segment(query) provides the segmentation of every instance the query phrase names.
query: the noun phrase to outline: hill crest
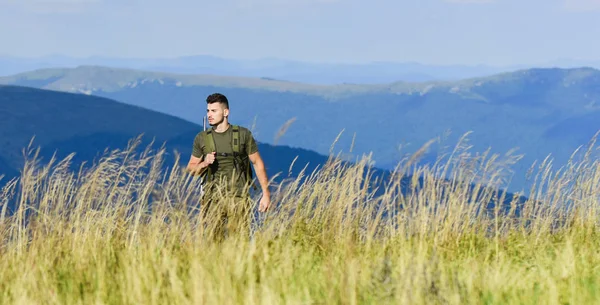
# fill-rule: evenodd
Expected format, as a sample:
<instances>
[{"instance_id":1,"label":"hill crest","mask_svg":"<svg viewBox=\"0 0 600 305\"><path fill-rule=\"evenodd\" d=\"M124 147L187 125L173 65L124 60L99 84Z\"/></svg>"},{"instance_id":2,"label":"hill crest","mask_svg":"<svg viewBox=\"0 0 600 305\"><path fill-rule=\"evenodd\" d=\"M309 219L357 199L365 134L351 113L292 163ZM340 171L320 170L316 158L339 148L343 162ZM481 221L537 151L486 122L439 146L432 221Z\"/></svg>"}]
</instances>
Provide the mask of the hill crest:
<instances>
[{"instance_id":1,"label":"hill crest","mask_svg":"<svg viewBox=\"0 0 600 305\"><path fill-rule=\"evenodd\" d=\"M91 95L98 91L111 92L132 88L148 83L178 87L201 86L209 86L231 88L241 88L283 92L302 93L332 98L344 96L374 93L413 94L424 95L434 90L446 90L450 93L465 94L485 85L503 82L518 81L552 82L561 81L564 86L570 86L578 82L591 80L600 82L600 70L588 67L576 68L534 68L501 73L490 76L471 78L455 81L397 82L378 84L356 84L318 85L272 79L266 76L260 78L216 75L206 74L184 74L99 66L84 65L73 68L58 68L40 69L5 77L0 77L0 84L18 84L46 89L86 94Z\"/></svg>"}]
</instances>

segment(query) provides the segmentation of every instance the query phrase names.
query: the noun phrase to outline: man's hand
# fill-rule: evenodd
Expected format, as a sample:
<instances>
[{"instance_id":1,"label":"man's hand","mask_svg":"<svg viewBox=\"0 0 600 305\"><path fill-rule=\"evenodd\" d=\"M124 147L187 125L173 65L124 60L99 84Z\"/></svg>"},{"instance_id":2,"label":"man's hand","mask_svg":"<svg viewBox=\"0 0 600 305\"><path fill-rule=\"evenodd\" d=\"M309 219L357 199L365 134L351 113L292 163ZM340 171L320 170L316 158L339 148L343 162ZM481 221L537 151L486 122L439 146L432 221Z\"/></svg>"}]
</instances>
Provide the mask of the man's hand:
<instances>
[{"instance_id":1,"label":"man's hand","mask_svg":"<svg viewBox=\"0 0 600 305\"><path fill-rule=\"evenodd\" d=\"M205 164L213 164L215 160L215 158L216 152L212 152L212 153L207 154L205 160L203 161L207 163Z\"/></svg>"},{"instance_id":2,"label":"man's hand","mask_svg":"<svg viewBox=\"0 0 600 305\"><path fill-rule=\"evenodd\" d=\"M266 193L263 193L263 195L261 199L260 200L259 211L261 212L265 212L269 209L270 205L270 194Z\"/></svg>"},{"instance_id":3,"label":"man's hand","mask_svg":"<svg viewBox=\"0 0 600 305\"><path fill-rule=\"evenodd\" d=\"M203 159L196 157L192 156L190 157L190 161L188 162L187 171L192 174L194 175L198 175L202 173L209 165L214 163L215 159L215 152L214 152L207 154L204 161L200 161Z\"/></svg>"}]
</instances>

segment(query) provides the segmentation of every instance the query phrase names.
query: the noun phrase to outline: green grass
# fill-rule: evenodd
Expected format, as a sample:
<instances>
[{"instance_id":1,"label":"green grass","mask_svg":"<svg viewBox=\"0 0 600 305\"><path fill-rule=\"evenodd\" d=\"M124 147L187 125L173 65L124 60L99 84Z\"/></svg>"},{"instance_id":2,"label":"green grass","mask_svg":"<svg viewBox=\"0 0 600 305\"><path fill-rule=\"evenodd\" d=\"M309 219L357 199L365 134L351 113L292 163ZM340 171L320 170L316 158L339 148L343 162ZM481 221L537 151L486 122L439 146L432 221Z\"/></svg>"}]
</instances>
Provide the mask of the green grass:
<instances>
[{"instance_id":1,"label":"green grass","mask_svg":"<svg viewBox=\"0 0 600 305\"><path fill-rule=\"evenodd\" d=\"M364 182L373 182L366 157L353 166L333 160L318 171L305 174L306 183L299 185L299 178L273 188L274 209L261 216L251 239L243 234L232 234L221 242L214 242L195 211L200 194L197 179L188 175L178 166L167 172L160 170L163 151L131 155L128 151L114 151L86 170L71 173L66 166L68 159L41 166L33 154L24 167L21 179L8 184L0 198L3 209L11 198L19 203L15 214L3 210L0 221L0 304L418 304L594 304L598 302L600 282L600 247L598 219L600 164L597 160L584 158L563 169L552 169L549 163L538 165L532 173L538 184L517 218L513 209L505 214L494 208L488 213L481 212L482 204L499 195L498 188L506 183L506 172L515 159L471 153L459 144L449 162L427 167L416 167L411 159L398 164L396 174L417 174L423 177L422 188L401 184L399 178L381 186L385 191L377 196ZM235 225L246 218L233 218L231 224ZM393 217L381 217L383 211L393 213ZM442 175L453 179L435 179Z\"/></svg>"}]
</instances>

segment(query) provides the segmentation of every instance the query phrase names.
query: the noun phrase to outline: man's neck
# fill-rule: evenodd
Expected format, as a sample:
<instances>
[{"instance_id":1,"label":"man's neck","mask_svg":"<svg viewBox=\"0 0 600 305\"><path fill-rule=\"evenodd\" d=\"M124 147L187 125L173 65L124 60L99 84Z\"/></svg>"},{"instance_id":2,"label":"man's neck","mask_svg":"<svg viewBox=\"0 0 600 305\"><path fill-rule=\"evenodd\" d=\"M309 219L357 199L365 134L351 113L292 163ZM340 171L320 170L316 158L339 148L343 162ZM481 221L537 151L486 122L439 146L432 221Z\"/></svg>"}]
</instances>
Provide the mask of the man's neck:
<instances>
[{"instance_id":1,"label":"man's neck","mask_svg":"<svg viewBox=\"0 0 600 305\"><path fill-rule=\"evenodd\" d=\"M225 121L214 127L212 128L216 131L215 132L221 133L227 131L230 125L227 121Z\"/></svg>"}]
</instances>

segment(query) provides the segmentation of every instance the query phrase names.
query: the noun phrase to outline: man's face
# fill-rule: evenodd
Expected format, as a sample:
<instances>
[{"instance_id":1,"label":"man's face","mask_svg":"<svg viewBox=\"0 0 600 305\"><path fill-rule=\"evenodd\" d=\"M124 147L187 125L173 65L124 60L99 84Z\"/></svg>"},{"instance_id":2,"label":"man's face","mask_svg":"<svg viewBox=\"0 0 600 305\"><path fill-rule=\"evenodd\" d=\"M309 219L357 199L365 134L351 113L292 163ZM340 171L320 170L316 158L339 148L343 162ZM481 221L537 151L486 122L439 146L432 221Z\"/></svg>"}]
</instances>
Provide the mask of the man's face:
<instances>
[{"instance_id":1,"label":"man's face","mask_svg":"<svg viewBox=\"0 0 600 305\"><path fill-rule=\"evenodd\" d=\"M208 121L211 126L215 126L218 125L224 121L225 116L228 116L229 112L229 110L225 108L223 104L219 103L213 103L211 104L207 104L207 111Z\"/></svg>"}]
</instances>

